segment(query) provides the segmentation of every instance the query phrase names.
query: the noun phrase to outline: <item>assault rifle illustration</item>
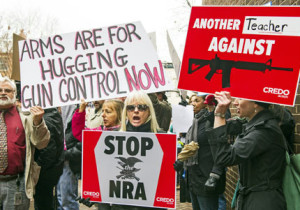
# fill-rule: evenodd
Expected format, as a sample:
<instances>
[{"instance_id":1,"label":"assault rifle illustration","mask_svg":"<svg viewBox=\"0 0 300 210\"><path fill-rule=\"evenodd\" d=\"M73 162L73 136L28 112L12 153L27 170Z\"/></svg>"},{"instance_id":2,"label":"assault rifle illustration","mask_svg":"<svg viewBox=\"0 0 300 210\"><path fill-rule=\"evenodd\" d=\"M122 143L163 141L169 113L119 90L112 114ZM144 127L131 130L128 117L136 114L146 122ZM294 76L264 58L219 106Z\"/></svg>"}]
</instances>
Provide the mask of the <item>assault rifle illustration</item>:
<instances>
[{"instance_id":1,"label":"assault rifle illustration","mask_svg":"<svg viewBox=\"0 0 300 210\"><path fill-rule=\"evenodd\" d=\"M188 73L191 74L205 66L208 65L210 66L210 70L206 76L205 77L209 82L214 74L220 74L216 71L218 70L222 70L222 88L225 88L230 87L230 76L232 68L247 70L251 70L264 72L267 70L271 71L272 70L293 71L293 68L289 68L275 67L272 66L272 59L269 59L266 63L248 62L244 61L222 60L216 55L215 54L215 58L210 60L198 59L189 58L189 64Z\"/></svg>"}]
</instances>

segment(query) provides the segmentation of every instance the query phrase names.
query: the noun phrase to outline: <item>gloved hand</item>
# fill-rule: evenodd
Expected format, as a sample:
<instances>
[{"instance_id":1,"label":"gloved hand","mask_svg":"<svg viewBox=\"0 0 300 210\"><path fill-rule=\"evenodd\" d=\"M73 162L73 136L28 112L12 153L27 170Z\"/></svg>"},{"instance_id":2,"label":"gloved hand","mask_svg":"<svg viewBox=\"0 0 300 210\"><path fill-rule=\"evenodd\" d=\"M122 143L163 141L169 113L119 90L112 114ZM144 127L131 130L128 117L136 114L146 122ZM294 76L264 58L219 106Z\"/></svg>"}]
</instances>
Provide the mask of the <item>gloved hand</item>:
<instances>
[{"instance_id":1,"label":"gloved hand","mask_svg":"<svg viewBox=\"0 0 300 210\"><path fill-rule=\"evenodd\" d=\"M175 161L173 165L174 169L178 172L182 170L183 168L183 162L178 160L176 161Z\"/></svg>"},{"instance_id":2,"label":"gloved hand","mask_svg":"<svg viewBox=\"0 0 300 210\"><path fill-rule=\"evenodd\" d=\"M81 198L81 196L78 196L75 200L79 202L80 203L84 204L85 206L90 207L94 205L95 203L94 202L90 202L90 198L84 199L85 198Z\"/></svg>"},{"instance_id":3,"label":"gloved hand","mask_svg":"<svg viewBox=\"0 0 300 210\"><path fill-rule=\"evenodd\" d=\"M181 95L181 102L179 102L179 105L186 106L188 105L188 102L184 99L183 98Z\"/></svg>"},{"instance_id":4,"label":"gloved hand","mask_svg":"<svg viewBox=\"0 0 300 210\"><path fill-rule=\"evenodd\" d=\"M242 134L243 129L243 125L248 122L245 120L247 119L236 118L232 118L228 120L227 121L227 133L232 136L236 136L240 134L241 132Z\"/></svg>"}]
</instances>

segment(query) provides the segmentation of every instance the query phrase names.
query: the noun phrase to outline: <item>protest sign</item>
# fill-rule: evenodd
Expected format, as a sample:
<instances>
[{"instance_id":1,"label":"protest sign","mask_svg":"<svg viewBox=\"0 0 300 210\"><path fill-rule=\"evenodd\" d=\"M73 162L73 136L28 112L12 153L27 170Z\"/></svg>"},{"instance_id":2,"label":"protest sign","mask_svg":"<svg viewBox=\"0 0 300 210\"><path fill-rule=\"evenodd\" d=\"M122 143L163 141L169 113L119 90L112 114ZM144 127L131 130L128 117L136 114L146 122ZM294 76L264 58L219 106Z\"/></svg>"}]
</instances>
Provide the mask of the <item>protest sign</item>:
<instances>
[{"instance_id":1,"label":"protest sign","mask_svg":"<svg viewBox=\"0 0 300 210\"><path fill-rule=\"evenodd\" d=\"M21 73L22 87L22 109L29 109L30 106L39 105L44 108L48 108L79 103L81 99L88 101L113 98L126 96L130 92L136 90L143 90L148 93L172 89L171 81L165 76L163 67L148 36L140 22L131 23L75 32L62 35L57 35L42 39L32 39L23 41L19 41L19 57Z\"/></svg>"},{"instance_id":2,"label":"protest sign","mask_svg":"<svg viewBox=\"0 0 300 210\"><path fill-rule=\"evenodd\" d=\"M186 133L191 126L193 121L194 115L193 110L193 106L189 105L185 106L179 105L172 105L172 116L173 132L178 133Z\"/></svg>"},{"instance_id":3,"label":"protest sign","mask_svg":"<svg viewBox=\"0 0 300 210\"><path fill-rule=\"evenodd\" d=\"M181 70L178 88L182 89L213 93L217 91L225 90L230 92L232 96L241 98L287 105L294 105L295 98L297 90L299 74L300 62L299 58L300 54L300 7L193 7L191 14L185 48Z\"/></svg>"},{"instance_id":4,"label":"protest sign","mask_svg":"<svg viewBox=\"0 0 300 210\"><path fill-rule=\"evenodd\" d=\"M82 174L82 198L91 198L91 201L119 204L142 206L155 207L175 208L176 198L175 199L176 183L176 173L173 168L173 164L176 159L176 135L172 134L139 133L127 132L119 132L109 131L105 132L97 131L83 131Z\"/></svg>"}]
</instances>

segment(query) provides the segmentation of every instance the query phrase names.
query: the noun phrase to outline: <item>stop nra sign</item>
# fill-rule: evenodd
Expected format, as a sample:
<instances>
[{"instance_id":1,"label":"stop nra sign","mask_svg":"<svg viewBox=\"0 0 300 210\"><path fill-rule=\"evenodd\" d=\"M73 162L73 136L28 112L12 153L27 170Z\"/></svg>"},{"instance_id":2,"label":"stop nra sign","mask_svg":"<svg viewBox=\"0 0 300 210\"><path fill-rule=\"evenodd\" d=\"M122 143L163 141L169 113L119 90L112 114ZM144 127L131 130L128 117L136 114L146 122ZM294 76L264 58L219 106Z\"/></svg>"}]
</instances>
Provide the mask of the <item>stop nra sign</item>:
<instances>
[{"instance_id":1,"label":"stop nra sign","mask_svg":"<svg viewBox=\"0 0 300 210\"><path fill-rule=\"evenodd\" d=\"M175 171L172 166L176 159L176 135L171 134L138 133L105 131L107 132L95 131L83 131L83 149L82 192L83 198L89 198L93 201L99 202L119 204L155 207L175 208L176 199L175 196L175 188L176 186Z\"/></svg>"}]
</instances>

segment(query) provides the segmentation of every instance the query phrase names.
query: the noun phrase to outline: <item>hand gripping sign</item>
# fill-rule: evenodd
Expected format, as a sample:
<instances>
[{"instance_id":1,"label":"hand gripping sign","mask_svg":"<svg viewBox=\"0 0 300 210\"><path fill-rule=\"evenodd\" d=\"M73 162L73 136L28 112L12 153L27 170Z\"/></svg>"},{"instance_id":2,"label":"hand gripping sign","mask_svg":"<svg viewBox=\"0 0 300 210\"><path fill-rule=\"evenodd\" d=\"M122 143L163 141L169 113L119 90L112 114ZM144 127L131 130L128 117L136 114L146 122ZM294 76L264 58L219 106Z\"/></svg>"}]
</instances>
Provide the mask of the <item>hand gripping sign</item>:
<instances>
[{"instance_id":1,"label":"hand gripping sign","mask_svg":"<svg viewBox=\"0 0 300 210\"><path fill-rule=\"evenodd\" d=\"M224 90L231 92L231 96L259 101L288 105L294 105L298 84L300 64L299 55L300 57L300 31L299 27L300 21L300 7L193 7L191 14L181 70L179 79L178 88L182 89L198 91L208 93Z\"/></svg>"},{"instance_id":2,"label":"hand gripping sign","mask_svg":"<svg viewBox=\"0 0 300 210\"><path fill-rule=\"evenodd\" d=\"M175 208L176 200L175 194L176 188L176 173L173 168L173 164L176 159L176 135L170 134L140 133L122 132L106 131L108 132L94 131L83 131L82 176L82 198L91 198L91 201L118 204L142 206L154 207Z\"/></svg>"}]
</instances>

